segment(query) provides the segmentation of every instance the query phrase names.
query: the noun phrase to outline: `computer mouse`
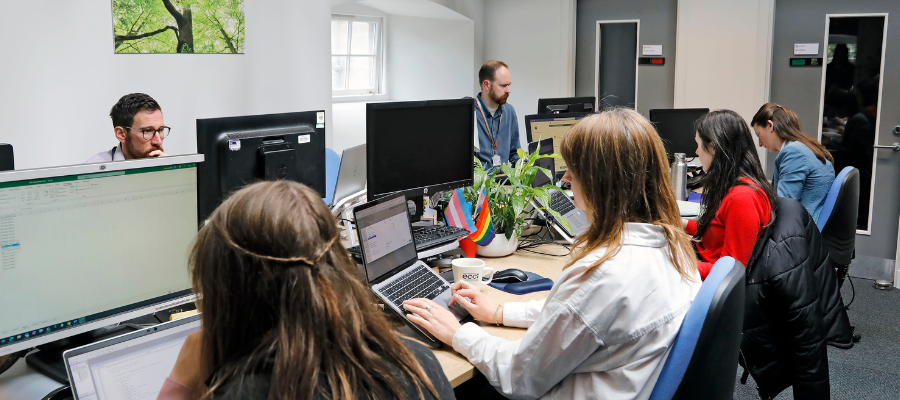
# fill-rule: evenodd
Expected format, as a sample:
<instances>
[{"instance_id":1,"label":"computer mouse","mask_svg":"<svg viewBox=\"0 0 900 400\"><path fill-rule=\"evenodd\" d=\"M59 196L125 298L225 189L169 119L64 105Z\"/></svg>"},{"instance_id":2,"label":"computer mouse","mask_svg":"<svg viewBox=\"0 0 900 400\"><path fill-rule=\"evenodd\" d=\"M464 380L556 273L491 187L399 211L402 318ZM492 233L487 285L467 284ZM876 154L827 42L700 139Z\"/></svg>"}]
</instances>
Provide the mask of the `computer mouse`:
<instances>
[{"instance_id":1,"label":"computer mouse","mask_svg":"<svg viewBox=\"0 0 900 400\"><path fill-rule=\"evenodd\" d=\"M516 269L508 269L496 272L493 276L492 282L503 283L511 283L524 282L528 280L528 275L524 272L520 270Z\"/></svg>"},{"instance_id":2,"label":"computer mouse","mask_svg":"<svg viewBox=\"0 0 900 400\"><path fill-rule=\"evenodd\" d=\"M438 267L439 269L450 268L452 267L452 262L453 258L443 258L439 259L435 259L427 264L431 267Z\"/></svg>"}]
</instances>

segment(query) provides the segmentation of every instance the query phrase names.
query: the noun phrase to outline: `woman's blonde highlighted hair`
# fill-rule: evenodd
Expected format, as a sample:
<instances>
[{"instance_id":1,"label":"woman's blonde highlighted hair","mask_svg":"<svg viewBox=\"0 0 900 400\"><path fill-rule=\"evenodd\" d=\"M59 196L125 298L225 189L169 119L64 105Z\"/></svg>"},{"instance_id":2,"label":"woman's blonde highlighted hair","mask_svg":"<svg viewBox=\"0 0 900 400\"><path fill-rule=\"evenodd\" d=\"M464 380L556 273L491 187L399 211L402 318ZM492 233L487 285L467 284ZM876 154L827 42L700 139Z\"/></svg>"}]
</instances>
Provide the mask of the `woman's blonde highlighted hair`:
<instances>
[{"instance_id":1,"label":"woman's blonde highlighted hair","mask_svg":"<svg viewBox=\"0 0 900 400\"><path fill-rule=\"evenodd\" d=\"M666 152L662 141L652 124L645 118L633 110L624 108L613 108L583 118L566 134L561 145L561 154L568 168L568 173L577 180L581 188L580 198L586 202L583 206L591 222L590 228L578 237L573 247L573 260L567 267L594 250L607 247L606 253L589 268L589 273L617 254L621 247L625 224L629 222L654 224L665 229L672 264L686 280L693 280L696 260L690 237L682 228L680 213L671 185Z\"/></svg>"}]
</instances>

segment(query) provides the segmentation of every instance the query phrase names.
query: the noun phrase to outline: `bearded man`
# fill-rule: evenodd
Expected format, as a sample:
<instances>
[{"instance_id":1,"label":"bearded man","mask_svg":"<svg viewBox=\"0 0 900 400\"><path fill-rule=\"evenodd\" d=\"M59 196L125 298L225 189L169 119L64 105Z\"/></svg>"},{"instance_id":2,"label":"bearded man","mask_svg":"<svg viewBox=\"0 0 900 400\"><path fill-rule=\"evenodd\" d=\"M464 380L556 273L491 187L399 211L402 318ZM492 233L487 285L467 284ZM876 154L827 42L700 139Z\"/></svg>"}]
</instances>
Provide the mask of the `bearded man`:
<instances>
[{"instance_id":1,"label":"bearded man","mask_svg":"<svg viewBox=\"0 0 900 400\"><path fill-rule=\"evenodd\" d=\"M482 91L476 96L475 116L476 120L475 144L478 149L477 156L484 166L493 169L507 162L515 163L518 159L517 151L520 147L519 134L519 127L514 107L506 102L510 93L511 77L507 64L493 60L487 62L480 68L479 79Z\"/></svg>"},{"instance_id":2,"label":"bearded man","mask_svg":"<svg viewBox=\"0 0 900 400\"><path fill-rule=\"evenodd\" d=\"M171 128L165 125L161 108L154 99L144 93L133 93L124 96L111 108L110 115L119 144L111 149L97 154L84 163L94 163L166 156L163 150L163 141L168 135Z\"/></svg>"}]
</instances>

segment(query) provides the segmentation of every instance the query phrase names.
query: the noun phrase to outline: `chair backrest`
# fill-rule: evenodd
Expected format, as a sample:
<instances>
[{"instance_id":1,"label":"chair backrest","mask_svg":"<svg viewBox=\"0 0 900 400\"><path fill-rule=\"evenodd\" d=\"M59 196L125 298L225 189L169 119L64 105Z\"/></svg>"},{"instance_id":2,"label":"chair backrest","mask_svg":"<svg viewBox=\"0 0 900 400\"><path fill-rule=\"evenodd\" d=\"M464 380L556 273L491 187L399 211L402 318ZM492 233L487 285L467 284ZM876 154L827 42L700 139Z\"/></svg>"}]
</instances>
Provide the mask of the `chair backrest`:
<instances>
[{"instance_id":1,"label":"chair backrest","mask_svg":"<svg viewBox=\"0 0 900 400\"><path fill-rule=\"evenodd\" d=\"M650 398L654 400L689 399L732 399L738 362L742 331L745 289L745 267L731 257L724 257L715 263L686 314L683 323L662 369Z\"/></svg>"},{"instance_id":2,"label":"chair backrest","mask_svg":"<svg viewBox=\"0 0 900 400\"><path fill-rule=\"evenodd\" d=\"M14 170L14 159L13 146L9 144L0 143L0 171Z\"/></svg>"},{"instance_id":3,"label":"chair backrest","mask_svg":"<svg viewBox=\"0 0 900 400\"><path fill-rule=\"evenodd\" d=\"M833 260L839 265L849 265L852 259L855 243L859 198L860 179L858 170L853 167L845 167L836 177L826 197L825 202L816 223L823 236L827 248Z\"/></svg>"},{"instance_id":4,"label":"chair backrest","mask_svg":"<svg viewBox=\"0 0 900 400\"><path fill-rule=\"evenodd\" d=\"M326 194L324 200L326 204L331 204L333 199L334 192L337 178L340 166L341 158L335 151L329 148L325 148L325 157L326 169L325 167L326 180L325 184Z\"/></svg>"}]
</instances>

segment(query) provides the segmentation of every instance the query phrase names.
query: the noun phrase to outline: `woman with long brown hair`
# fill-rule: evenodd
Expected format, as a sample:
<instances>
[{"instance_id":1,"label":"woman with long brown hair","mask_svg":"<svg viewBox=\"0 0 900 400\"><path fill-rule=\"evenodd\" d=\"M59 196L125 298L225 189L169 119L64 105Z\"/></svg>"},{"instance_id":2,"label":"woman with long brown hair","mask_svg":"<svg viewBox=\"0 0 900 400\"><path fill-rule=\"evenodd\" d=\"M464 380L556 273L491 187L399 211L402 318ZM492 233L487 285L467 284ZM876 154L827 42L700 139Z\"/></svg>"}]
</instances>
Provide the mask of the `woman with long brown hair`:
<instances>
[{"instance_id":1,"label":"woman with long brown hair","mask_svg":"<svg viewBox=\"0 0 900 400\"><path fill-rule=\"evenodd\" d=\"M672 191L664 146L652 124L638 113L628 109L613 109L582 118L564 137L560 150L568 168L564 180L570 182L576 205L588 214L592 225L575 242L572 260L563 268L546 300L523 303L511 302L494 306L478 291L460 282L453 285L454 298L481 322L528 328L522 340L510 341L489 335L476 323L459 324L451 313L428 299L415 299L405 302L405 309L415 314L409 317L471 361L501 394L518 398L647 398L700 284L690 239L681 227L679 210Z\"/></svg>"},{"instance_id":2,"label":"woman with long brown hair","mask_svg":"<svg viewBox=\"0 0 900 400\"><path fill-rule=\"evenodd\" d=\"M704 280L717 260L726 256L732 257L746 267L749 262L755 245L763 230L770 222L776 197L774 189L766 179L748 126L743 118L733 110L714 110L695 122L697 154L705 174L700 182L704 189L701 207L703 211L697 221L682 220L686 232L694 236L699 259L697 267Z\"/></svg>"},{"instance_id":3,"label":"woman with long brown hair","mask_svg":"<svg viewBox=\"0 0 900 400\"><path fill-rule=\"evenodd\" d=\"M792 198L800 202L815 220L818 218L835 176L833 164L834 160L829 151L820 143L804 134L801 129L798 116L790 109L774 103L766 103L760 108L751 121L751 125L760 142L760 146L771 152L780 152L775 160L773 183L778 196Z\"/></svg>"},{"instance_id":4,"label":"woman with long brown hair","mask_svg":"<svg viewBox=\"0 0 900 400\"><path fill-rule=\"evenodd\" d=\"M207 224L200 229L189 257L194 290L200 299L202 330L189 337L160 395L161 399L357 399L420 399L453 398L452 389L432 352L420 344L395 336L383 312L374 307L375 299L358 277L357 268L340 242L334 219L316 192L296 182L278 181L253 184L235 193L213 212Z\"/></svg>"}]
</instances>

